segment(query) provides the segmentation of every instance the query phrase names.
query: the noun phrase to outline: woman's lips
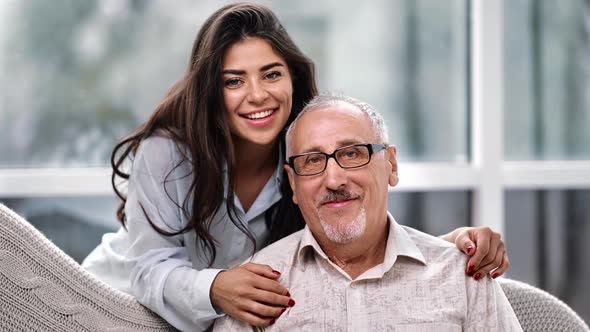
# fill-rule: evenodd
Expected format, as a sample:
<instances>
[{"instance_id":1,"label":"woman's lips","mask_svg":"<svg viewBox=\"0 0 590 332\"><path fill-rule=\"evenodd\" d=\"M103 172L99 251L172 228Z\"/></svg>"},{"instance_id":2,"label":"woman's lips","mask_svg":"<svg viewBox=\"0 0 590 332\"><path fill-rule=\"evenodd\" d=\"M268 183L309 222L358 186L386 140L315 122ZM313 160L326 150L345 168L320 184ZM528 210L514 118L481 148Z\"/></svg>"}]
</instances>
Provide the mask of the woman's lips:
<instances>
[{"instance_id":1,"label":"woman's lips","mask_svg":"<svg viewBox=\"0 0 590 332\"><path fill-rule=\"evenodd\" d=\"M249 115L241 115L249 124L258 127L265 126L272 122L272 121L278 112L278 108L274 109L271 109L263 111L252 113L247 114Z\"/></svg>"}]
</instances>

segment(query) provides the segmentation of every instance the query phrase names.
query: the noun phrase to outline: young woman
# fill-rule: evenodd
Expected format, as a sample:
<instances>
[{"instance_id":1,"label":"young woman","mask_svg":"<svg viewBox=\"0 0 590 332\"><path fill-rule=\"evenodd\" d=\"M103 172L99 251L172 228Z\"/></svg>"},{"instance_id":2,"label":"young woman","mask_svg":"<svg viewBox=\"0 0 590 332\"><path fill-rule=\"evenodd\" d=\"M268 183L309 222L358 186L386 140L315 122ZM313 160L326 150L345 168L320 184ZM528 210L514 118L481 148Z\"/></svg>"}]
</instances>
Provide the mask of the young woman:
<instances>
[{"instance_id":1,"label":"young woman","mask_svg":"<svg viewBox=\"0 0 590 332\"><path fill-rule=\"evenodd\" d=\"M90 271L106 282L137 297L139 301L181 330L204 330L218 317L224 313L257 326L266 326L281 313L283 308L295 304L287 289L275 281L281 273L268 266L253 264L237 265L260 248L302 228L304 224L298 208L291 200L292 193L283 171L284 129L317 92L312 62L298 49L275 16L268 8L257 4L230 4L215 12L205 23L196 37L188 66L182 78L173 86L146 123L115 147L112 158L114 190L123 201L117 215L125 227L115 234L106 234L101 245L82 263ZM505 272L508 262L503 244L498 235L487 228L462 228L444 236L472 257L466 270L477 279L494 270L494 277ZM118 176L129 181L125 194L115 182ZM126 172L127 161L132 159L131 170Z\"/></svg>"}]
</instances>

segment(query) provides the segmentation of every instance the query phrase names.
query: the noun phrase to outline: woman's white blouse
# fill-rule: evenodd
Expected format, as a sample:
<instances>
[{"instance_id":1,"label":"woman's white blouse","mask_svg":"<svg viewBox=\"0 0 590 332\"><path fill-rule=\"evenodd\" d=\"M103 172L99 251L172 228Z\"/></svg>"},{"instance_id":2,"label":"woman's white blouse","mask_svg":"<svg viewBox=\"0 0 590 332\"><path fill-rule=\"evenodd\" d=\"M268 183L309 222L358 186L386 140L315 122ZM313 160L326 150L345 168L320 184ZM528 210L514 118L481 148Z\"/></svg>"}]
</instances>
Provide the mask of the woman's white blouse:
<instances>
[{"instance_id":1,"label":"woman's white blouse","mask_svg":"<svg viewBox=\"0 0 590 332\"><path fill-rule=\"evenodd\" d=\"M202 255L206 251L201 243L196 243L196 233L192 231L172 237L162 235L153 229L142 211L142 207L154 224L167 231L175 231L183 228L188 220L180 208L186 199L192 179L190 163L186 162L177 167L182 157L177 147L170 138L154 136L143 141L139 147L132 165L132 170L128 185L128 194L125 210L127 218L127 230L122 228L116 233L105 234L100 245L84 260L83 266L100 279L116 288L134 295L138 301L158 314L178 329L185 331L205 330L214 320L224 314L212 306L209 295L212 282L218 273L224 269L239 264L253 253L253 244L230 220L226 212L227 184L227 173L224 169L225 194L223 202L211 225L211 233L218 242L216 258L212 266L208 268L208 259ZM238 216L255 235L258 246L267 238L268 232L264 216L266 211L281 198L280 187L282 165L280 157L278 167L246 214L236 196L235 201Z\"/></svg>"}]
</instances>

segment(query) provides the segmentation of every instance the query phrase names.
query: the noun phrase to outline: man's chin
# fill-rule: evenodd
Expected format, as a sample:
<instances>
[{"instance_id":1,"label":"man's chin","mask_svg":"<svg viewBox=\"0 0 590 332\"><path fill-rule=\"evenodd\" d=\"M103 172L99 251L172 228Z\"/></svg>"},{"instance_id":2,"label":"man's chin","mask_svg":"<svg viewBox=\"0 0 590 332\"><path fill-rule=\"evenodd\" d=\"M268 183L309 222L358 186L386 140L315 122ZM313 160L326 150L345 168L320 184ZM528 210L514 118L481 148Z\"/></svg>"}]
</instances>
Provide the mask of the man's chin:
<instances>
[{"instance_id":1,"label":"man's chin","mask_svg":"<svg viewBox=\"0 0 590 332\"><path fill-rule=\"evenodd\" d=\"M351 203L345 205L339 206L330 205L326 204L321 206L318 212L322 217L326 218L326 220L330 219L334 219L336 220L344 218L348 219L352 219L356 218L359 214L360 207L356 204L349 204Z\"/></svg>"},{"instance_id":2,"label":"man's chin","mask_svg":"<svg viewBox=\"0 0 590 332\"><path fill-rule=\"evenodd\" d=\"M327 216L320 219L326 224L333 228L347 228L357 222L357 217L355 216L348 215L346 216Z\"/></svg>"},{"instance_id":3,"label":"man's chin","mask_svg":"<svg viewBox=\"0 0 590 332\"><path fill-rule=\"evenodd\" d=\"M355 219L343 221L344 220L336 221L322 221L322 227L325 235L331 242L343 244L349 243L361 237L364 232L364 224L359 222Z\"/></svg>"}]
</instances>

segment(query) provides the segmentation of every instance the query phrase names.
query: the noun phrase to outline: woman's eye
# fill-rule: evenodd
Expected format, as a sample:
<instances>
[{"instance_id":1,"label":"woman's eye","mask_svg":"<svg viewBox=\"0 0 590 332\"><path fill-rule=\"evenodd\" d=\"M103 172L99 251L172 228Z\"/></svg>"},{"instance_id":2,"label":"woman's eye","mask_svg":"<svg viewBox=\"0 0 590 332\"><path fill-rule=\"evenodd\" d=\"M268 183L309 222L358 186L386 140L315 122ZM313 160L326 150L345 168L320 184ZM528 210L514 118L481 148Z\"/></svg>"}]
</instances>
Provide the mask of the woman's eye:
<instances>
[{"instance_id":1,"label":"woman's eye","mask_svg":"<svg viewBox=\"0 0 590 332\"><path fill-rule=\"evenodd\" d=\"M236 87L240 85L241 81L240 79L236 78L232 78L225 81L225 86L230 87Z\"/></svg>"},{"instance_id":2,"label":"woman's eye","mask_svg":"<svg viewBox=\"0 0 590 332\"><path fill-rule=\"evenodd\" d=\"M277 71L272 71L274 72L271 72L265 75L265 78L270 79L275 79L281 76L281 73Z\"/></svg>"}]
</instances>

